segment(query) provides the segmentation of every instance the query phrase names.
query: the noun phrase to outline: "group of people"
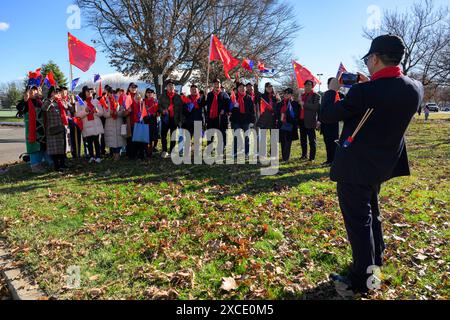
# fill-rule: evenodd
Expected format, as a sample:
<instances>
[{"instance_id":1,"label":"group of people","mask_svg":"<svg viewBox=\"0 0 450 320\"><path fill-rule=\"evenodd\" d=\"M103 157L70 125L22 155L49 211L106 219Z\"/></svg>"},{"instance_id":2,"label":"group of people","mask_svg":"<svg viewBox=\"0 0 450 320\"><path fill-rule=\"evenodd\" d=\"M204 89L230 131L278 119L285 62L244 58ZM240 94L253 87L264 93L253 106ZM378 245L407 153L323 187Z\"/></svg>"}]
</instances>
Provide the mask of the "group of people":
<instances>
[{"instance_id":1,"label":"group of people","mask_svg":"<svg viewBox=\"0 0 450 320\"><path fill-rule=\"evenodd\" d=\"M311 81L305 81L305 90L296 101L293 89L287 88L280 97L271 83L266 83L264 93L259 93L258 84L237 82L235 88L230 92L226 92L220 80L215 79L212 90L206 94L195 84L191 85L189 95L179 94L176 90L175 81L168 80L163 94L157 96L154 90L147 88L144 97L141 96L135 83L131 83L126 91L122 89L114 89L107 84L98 96L93 88L85 86L78 96L71 95L66 87L51 87L44 99L40 86L29 87L17 108L24 116L26 127L26 144L33 172L42 172L44 162L54 166L55 170L66 170L66 150L70 149L72 157L76 159L81 157L83 148L89 163L100 163L104 157L109 155L117 162L124 152L128 158L146 160L152 158L157 149L159 141L161 141L161 156L168 159L177 144L171 138L178 129L185 129L193 138L195 122L200 122L203 129L217 129L222 136L223 150L218 151L225 153L228 129L248 131L253 128L258 132L262 129L268 130L279 129L279 133L283 161L289 161L291 152L292 142L301 140L302 159L314 161L316 157L317 139L316 131L320 129L323 134L327 150L327 160L324 165L331 165L336 147L335 142L338 138L339 127L338 123L325 125L320 123L320 109L332 106L340 96L337 88L325 94L323 98L313 90L315 84ZM138 142L133 139L135 128L137 123L148 125L148 142ZM250 148L250 137L245 135L245 156L249 158ZM236 159L239 152L237 138L234 134L233 155ZM190 143L180 138L179 143Z\"/></svg>"}]
</instances>

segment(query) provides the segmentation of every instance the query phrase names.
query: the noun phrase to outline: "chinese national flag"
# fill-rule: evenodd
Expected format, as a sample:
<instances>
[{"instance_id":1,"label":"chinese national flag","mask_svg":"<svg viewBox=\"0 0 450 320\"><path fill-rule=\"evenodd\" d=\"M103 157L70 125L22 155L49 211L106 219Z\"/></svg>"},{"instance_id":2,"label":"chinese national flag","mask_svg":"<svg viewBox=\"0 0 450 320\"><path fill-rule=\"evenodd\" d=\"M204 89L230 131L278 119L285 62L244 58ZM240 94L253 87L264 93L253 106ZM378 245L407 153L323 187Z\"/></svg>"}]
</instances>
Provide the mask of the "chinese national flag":
<instances>
[{"instance_id":1,"label":"chinese national flag","mask_svg":"<svg viewBox=\"0 0 450 320\"><path fill-rule=\"evenodd\" d=\"M78 68L84 72L87 72L92 65L93 65L96 60L96 52L95 48L89 46L78 39L69 33L68 35L68 39L69 55L70 63Z\"/></svg>"},{"instance_id":2,"label":"chinese national flag","mask_svg":"<svg viewBox=\"0 0 450 320\"><path fill-rule=\"evenodd\" d=\"M211 39L210 54L210 61L221 61L223 62L225 74L228 79L232 79L229 75L229 71L236 67L240 64L240 61L232 56L226 49L224 46L216 36L212 35Z\"/></svg>"},{"instance_id":3,"label":"chinese national flag","mask_svg":"<svg viewBox=\"0 0 450 320\"><path fill-rule=\"evenodd\" d=\"M304 88L304 83L308 80L309 80L313 81L314 85L321 84L321 82L307 69L295 61L293 61L294 71L296 76L298 87L299 88Z\"/></svg>"}]
</instances>

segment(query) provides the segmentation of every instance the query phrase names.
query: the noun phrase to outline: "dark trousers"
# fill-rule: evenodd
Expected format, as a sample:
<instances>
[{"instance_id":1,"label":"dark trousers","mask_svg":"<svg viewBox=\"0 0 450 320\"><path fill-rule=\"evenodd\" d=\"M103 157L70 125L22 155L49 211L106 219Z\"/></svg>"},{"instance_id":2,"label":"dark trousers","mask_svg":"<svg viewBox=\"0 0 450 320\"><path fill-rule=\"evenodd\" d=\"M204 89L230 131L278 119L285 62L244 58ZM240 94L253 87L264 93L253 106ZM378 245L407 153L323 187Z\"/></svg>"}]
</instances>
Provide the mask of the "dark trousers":
<instances>
[{"instance_id":1,"label":"dark trousers","mask_svg":"<svg viewBox=\"0 0 450 320\"><path fill-rule=\"evenodd\" d=\"M85 138L87 142L88 146L88 151L91 158L97 158L95 159L101 158L101 151L99 139L99 138L98 134L97 136L92 136ZM95 150L95 156L94 153L94 148Z\"/></svg>"},{"instance_id":2,"label":"dark trousers","mask_svg":"<svg viewBox=\"0 0 450 320\"><path fill-rule=\"evenodd\" d=\"M74 120L69 120L70 141L71 150L72 158L77 159L81 157L81 147L83 144L82 136L81 134L81 130L77 127L73 121Z\"/></svg>"},{"instance_id":3,"label":"dark trousers","mask_svg":"<svg viewBox=\"0 0 450 320\"><path fill-rule=\"evenodd\" d=\"M64 154L60 154L62 155L52 155L51 158L53 162L55 170L60 170L61 168L65 168L65 163L66 155Z\"/></svg>"},{"instance_id":4,"label":"dark trousers","mask_svg":"<svg viewBox=\"0 0 450 320\"><path fill-rule=\"evenodd\" d=\"M246 133L249 129L249 123L236 123L232 125L232 127L235 133L239 130L242 129L244 135L245 153L246 156L249 156L250 150L250 140L249 136L246 135ZM237 157L238 151L242 151L238 149L238 138L234 136L234 147L233 152L234 150L234 156Z\"/></svg>"},{"instance_id":5,"label":"dark trousers","mask_svg":"<svg viewBox=\"0 0 450 320\"><path fill-rule=\"evenodd\" d=\"M161 123L161 133L162 151L171 154L176 145L176 141L172 141L171 138L174 132L176 132L177 128L176 124L175 123L174 118L169 118L169 122L165 123L163 120ZM168 151L168 139L167 137L169 133L170 137L169 135L170 145L170 151Z\"/></svg>"},{"instance_id":6,"label":"dark trousers","mask_svg":"<svg viewBox=\"0 0 450 320\"><path fill-rule=\"evenodd\" d=\"M323 135L324 137L324 142L326 147L327 159L326 163L332 163L334 160L335 155L337 146L335 141L338 140L338 130L335 131L337 132L330 132L324 131Z\"/></svg>"},{"instance_id":7,"label":"dark trousers","mask_svg":"<svg viewBox=\"0 0 450 320\"><path fill-rule=\"evenodd\" d=\"M306 128L303 121L300 121L300 138L302 153L302 158L306 158L308 155L308 140L309 142L310 152L309 159L311 160L315 160L316 156L316 148L317 144L316 131L317 130L313 129Z\"/></svg>"},{"instance_id":8,"label":"dark trousers","mask_svg":"<svg viewBox=\"0 0 450 320\"><path fill-rule=\"evenodd\" d=\"M337 187L339 201L352 251L353 259L353 263L349 277L352 283L352 286L358 290L367 291L367 279L372 275L367 273L370 266L377 266L381 267L383 264L383 253L385 249L383 238L382 226L378 201L378 197L380 190L380 185L369 186L367 185L358 185L338 182Z\"/></svg>"},{"instance_id":9,"label":"dark trousers","mask_svg":"<svg viewBox=\"0 0 450 320\"><path fill-rule=\"evenodd\" d=\"M283 161L289 161L291 153L292 139L292 132L287 131L283 130L280 130L280 138L282 153L282 157Z\"/></svg>"}]
</instances>

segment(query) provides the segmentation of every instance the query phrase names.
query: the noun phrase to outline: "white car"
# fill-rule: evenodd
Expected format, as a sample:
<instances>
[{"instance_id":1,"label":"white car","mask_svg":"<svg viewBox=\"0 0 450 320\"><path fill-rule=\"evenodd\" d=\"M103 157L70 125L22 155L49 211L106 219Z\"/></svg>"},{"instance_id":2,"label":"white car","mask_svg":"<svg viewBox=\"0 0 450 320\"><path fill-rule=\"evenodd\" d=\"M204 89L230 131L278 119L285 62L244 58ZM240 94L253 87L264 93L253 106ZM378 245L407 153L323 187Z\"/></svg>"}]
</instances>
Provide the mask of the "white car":
<instances>
[{"instance_id":1,"label":"white car","mask_svg":"<svg viewBox=\"0 0 450 320\"><path fill-rule=\"evenodd\" d=\"M437 104L435 103L429 103L424 106L427 107L428 107L429 111L432 112L439 112L439 108Z\"/></svg>"}]
</instances>

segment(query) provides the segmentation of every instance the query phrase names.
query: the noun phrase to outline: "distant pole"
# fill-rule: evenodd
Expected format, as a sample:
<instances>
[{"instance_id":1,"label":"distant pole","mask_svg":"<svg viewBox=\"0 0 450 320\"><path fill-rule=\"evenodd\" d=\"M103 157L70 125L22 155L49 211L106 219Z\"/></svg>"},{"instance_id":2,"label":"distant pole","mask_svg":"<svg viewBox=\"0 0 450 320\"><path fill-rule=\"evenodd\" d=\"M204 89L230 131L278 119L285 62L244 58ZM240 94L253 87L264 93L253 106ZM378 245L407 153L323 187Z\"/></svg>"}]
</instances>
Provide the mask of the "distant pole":
<instances>
[{"instance_id":1,"label":"distant pole","mask_svg":"<svg viewBox=\"0 0 450 320\"><path fill-rule=\"evenodd\" d=\"M210 59L211 55L211 51L212 45L213 35L211 35L210 48L208 52L208 63L207 76L207 80L206 85L207 83L206 90L206 94L210 93L209 92L209 84L210 70L210 66L211 62Z\"/></svg>"},{"instance_id":2,"label":"distant pole","mask_svg":"<svg viewBox=\"0 0 450 320\"><path fill-rule=\"evenodd\" d=\"M317 75L319 79L319 94L321 91L321 76L322 78L323 74L317 74Z\"/></svg>"}]
</instances>

